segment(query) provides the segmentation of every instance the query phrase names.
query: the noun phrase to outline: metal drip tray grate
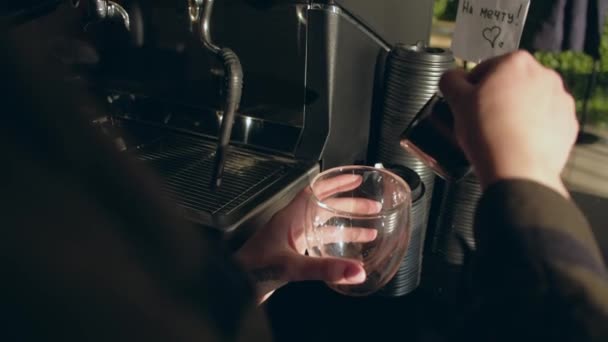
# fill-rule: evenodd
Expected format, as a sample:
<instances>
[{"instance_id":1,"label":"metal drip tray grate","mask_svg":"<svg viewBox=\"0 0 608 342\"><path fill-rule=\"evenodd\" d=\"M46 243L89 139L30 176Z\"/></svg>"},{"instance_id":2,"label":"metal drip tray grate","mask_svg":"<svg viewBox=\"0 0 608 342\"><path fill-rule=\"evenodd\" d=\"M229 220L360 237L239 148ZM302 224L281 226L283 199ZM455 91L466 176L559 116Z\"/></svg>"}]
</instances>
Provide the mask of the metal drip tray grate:
<instances>
[{"instance_id":1,"label":"metal drip tray grate","mask_svg":"<svg viewBox=\"0 0 608 342\"><path fill-rule=\"evenodd\" d=\"M162 137L149 144L134 151L136 157L157 172L164 182L164 191L170 200L174 202L186 217L197 223L227 231L232 229L246 218L251 216L278 193L294 188L299 189L304 178L314 169L313 165L232 146L227 156L222 187L214 192L210 187L216 143L204 139L165 131Z\"/></svg>"}]
</instances>

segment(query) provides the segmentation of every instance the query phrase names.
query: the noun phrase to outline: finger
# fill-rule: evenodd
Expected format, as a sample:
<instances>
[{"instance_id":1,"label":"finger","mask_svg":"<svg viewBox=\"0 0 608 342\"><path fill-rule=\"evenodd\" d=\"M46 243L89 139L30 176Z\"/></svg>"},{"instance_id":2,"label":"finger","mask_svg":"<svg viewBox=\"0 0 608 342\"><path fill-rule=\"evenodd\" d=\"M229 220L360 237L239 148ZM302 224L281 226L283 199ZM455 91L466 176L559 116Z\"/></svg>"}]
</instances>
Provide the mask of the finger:
<instances>
[{"instance_id":1,"label":"finger","mask_svg":"<svg viewBox=\"0 0 608 342\"><path fill-rule=\"evenodd\" d=\"M363 179L360 175L348 175L346 174L327 179L322 180L315 183L315 197L320 200L340 192L349 191L355 189L362 183ZM303 221L304 209L312 194L313 190L309 187L307 187L294 198L287 207L280 211L275 217L278 220L286 221L279 225L289 226L287 222L299 222ZM301 233L301 226L295 226L296 234Z\"/></svg>"},{"instance_id":2,"label":"finger","mask_svg":"<svg viewBox=\"0 0 608 342\"><path fill-rule=\"evenodd\" d=\"M377 238L379 232L375 229L367 228L341 228L333 226L325 226L327 227L318 228L319 232L317 240L319 244L328 244L344 242L345 243L365 243L373 241ZM317 246L309 246L313 248Z\"/></svg>"},{"instance_id":3,"label":"finger","mask_svg":"<svg viewBox=\"0 0 608 342\"><path fill-rule=\"evenodd\" d=\"M300 255L296 255L288 261L290 266L288 276L290 281L322 281L335 284L358 284L364 282L366 278L366 274L361 262L355 260L332 258L322 258L308 257Z\"/></svg>"},{"instance_id":4,"label":"finger","mask_svg":"<svg viewBox=\"0 0 608 342\"><path fill-rule=\"evenodd\" d=\"M479 64L469 72L459 68L448 70L450 71L445 72L440 81L440 87L441 91L450 104L454 103L458 100L464 98L473 89L475 85L481 82L489 75L493 74L496 69L508 59L513 58L512 54L501 55L487 60Z\"/></svg>"},{"instance_id":5,"label":"finger","mask_svg":"<svg viewBox=\"0 0 608 342\"><path fill-rule=\"evenodd\" d=\"M317 181L314 184L314 191L315 195L318 199L322 199L340 192L349 191L354 189L361 185L363 178L359 175L351 175L345 174L334 177ZM310 186L303 190L293 202L304 200L308 200L313 191Z\"/></svg>"},{"instance_id":6,"label":"finger","mask_svg":"<svg viewBox=\"0 0 608 342\"><path fill-rule=\"evenodd\" d=\"M474 85L469 81L467 72L461 69L453 69L444 73L440 81L440 89L444 97L447 101L451 108L456 109L462 107L469 97L469 95L474 88Z\"/></svg>"},{"instance_id":7,"label":"finger","mask_svg":"<svg viewBox=\"0 0 608 342\"><path fill-rule=\"evenodd\" d=\"M470 83L475 84L482 82L486 77L494 73L495 70L507 60L513 57L513 55L521 52L515 52L491 58L479 64L474 68L470 72L467 77Z\"/></svg>"},{"instance_id":8,"label":"finger","mask_svg":"<svg viewBox=\"0 0 608 342\"><path fill-rule=\"evenodd\" d=\"M360 198L335 198L327 200L325 204L331 209L327 209L316 206L308 218L310 221L293 226L290 235L290 245L299 250L301 245L298 241L303 237L306 224L312 229L319 229L323 230L323 235L314 237L316 242L308 241L310 246L317 246L325 243L348 242L367 242L375 240L378 232L372 229L358 228L344 228L340 229L331 226L319 227L324 224L333 217L339 216L336 211L347 213L354 213L352 216L378 214L382 208L382 204L376 201ZM334 236L330 242L325 242L325 240L320 240L326 235L328 239L333 234Z\"/></svg>"},{"instance_id":9,"label":"finger","mask_svg":"<svg viewBox=\"0 0 608 342\"><path fill-rule=\"evenodd\" d=\"M343 198L328 200L329 210L318 208L315 217L323 223L335 215L334 210L357 213L364 215L377 213L381 211L382 207L378 202L362 199ZM320 201L337 193L353 190L361 185L363 178L359 175L351 175L345 174L315 182L314 186L315 198ZM292 214L289 216L290 222L304 222L305 204L311 197L312 188L308 188L300 193L296 199L289 206L294 209L284 211ZM291 227L293 227L290 236L292 241L297 241L303 233L303 226L299 224Z\"/></svg>"},{"instance_id":10,"label":"finger","mask_svg":"<svg viewBox=\"0 0 608 342\"><path fill-rule=\"evenodd\" d=\"M322 200L337 193L348 191L352 190L360 186L363 181L362 175L351 174L353 175L346 174L342 174L337 176L321 180L314 183L312 187L312 191L316 197L320 200Z\"/></svg>"},{"instance_id":11,"label":"finger","mask_svg":"<svg viewBox=\"0 0 608 342\"><path fill-rule=\"evenodd\" d=\"M539 67L541 66L531 54L523 49L489 59L476 66L469 74L468 79L473 85L481 82L491 75L493 75L497 73L501 67L513 64L518 64L528 66L534 66ZM505 70L511 71L512 66L507 67Z\"/></svg>"},{"instance_id":12,"label":"finger","mask_svg":"<svg viewBox=\"0 0 608 342\"><path fill-rule=\"evenodd\" d=\"M469 72L467 76L467 80L472 84L477 84L481 82L497 68L503 61L507 57L504 55L489 59L479 64Z\"/></svg>"},{"instance_id":13,"label":"finger","mask_svg":"<svg viewBox=\"0 0 608 342\"><path fill-rule=\"evenodd\" d=\"M312 214L313 224L318 223L323 223L332 218L333 217L340 216L340 213L346 214L351 216L364 215L369 215L378 214L382 209L381 203L372 200L360 198L334 198L325 200L324 206L316 206Z\"/></svg>"},{"instance_id":14,"label":"finger","mask_svg":"<svg viewBox=\"0 0 608 342\"><path fill-rule=\"evenodd\" d=\"M332 198L324 201L324 203L328 209L338 211L345 212L350 214L361 215L368 215L375 214L379 213L382 209L382 203L373 200L361 198Z\"/></svg>"}]
</instances>

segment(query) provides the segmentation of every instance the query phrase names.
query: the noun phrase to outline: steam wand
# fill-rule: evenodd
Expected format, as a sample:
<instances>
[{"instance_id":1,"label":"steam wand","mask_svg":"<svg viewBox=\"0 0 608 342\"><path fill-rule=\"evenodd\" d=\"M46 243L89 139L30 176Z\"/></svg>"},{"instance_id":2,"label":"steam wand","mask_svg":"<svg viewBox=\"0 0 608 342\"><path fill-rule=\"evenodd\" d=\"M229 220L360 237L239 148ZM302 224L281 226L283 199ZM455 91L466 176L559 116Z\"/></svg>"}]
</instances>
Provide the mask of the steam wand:
<instances>
[{"instance_id":1,"label":"steam wand","mask_svg":"<svg viewBox=\"0 0 608 342\"><path fill-rule=\"evenodd\" d=\"M243 80L243 73L241 64L237 55L230 48L220 48L213 43L210 36L210 20L213 8L214 0L188 0L188 6L191 24L193 28L200 37L206 49L218 57L222 63L224 68L224 105L221 125L215 157L211 185L211 189L217 189L221 186L225 167L226 157L228 150L235 113L240 105Z\"/></svg>"},{"instance_id":2,"label":"steam wand","mask_svg":"<svg viewBox=\"0 0 608 342\"><path fill-rule=\"evenodd\" d=\"M88 8L89 8L89 16L92 21L98 21L118 18L122 21L125 26L127 30L130 30L130 18L128 13L122 6L117 3L113 1L107 0L90 0ZM80 0L72 0L72 6L77 8L80 4Z\"/></svg>"}]
</instances>

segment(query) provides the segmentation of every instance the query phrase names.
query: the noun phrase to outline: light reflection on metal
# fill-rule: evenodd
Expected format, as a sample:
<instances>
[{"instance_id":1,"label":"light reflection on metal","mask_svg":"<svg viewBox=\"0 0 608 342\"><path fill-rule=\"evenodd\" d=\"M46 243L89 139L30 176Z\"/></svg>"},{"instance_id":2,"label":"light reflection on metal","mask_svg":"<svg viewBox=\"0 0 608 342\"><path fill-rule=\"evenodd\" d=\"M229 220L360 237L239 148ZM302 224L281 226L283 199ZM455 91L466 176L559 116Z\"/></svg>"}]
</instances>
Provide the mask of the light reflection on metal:
<instances>
[{"instance_id":1,"label":"light reflection on metal","mask_svg":"<svg viewBox=\"0 0 608 342\"><path fill-rule=\"evenodd\" d=\"M117 3L113 1L105 0L92 0L91 6L93 7L95 19L93 20L120 19L123 23L128 31L130 29L130 18L128 13L122 6ZM78 2L72 2L72 6L78 6L81 4Z\"/></svg>"}]
</instances>

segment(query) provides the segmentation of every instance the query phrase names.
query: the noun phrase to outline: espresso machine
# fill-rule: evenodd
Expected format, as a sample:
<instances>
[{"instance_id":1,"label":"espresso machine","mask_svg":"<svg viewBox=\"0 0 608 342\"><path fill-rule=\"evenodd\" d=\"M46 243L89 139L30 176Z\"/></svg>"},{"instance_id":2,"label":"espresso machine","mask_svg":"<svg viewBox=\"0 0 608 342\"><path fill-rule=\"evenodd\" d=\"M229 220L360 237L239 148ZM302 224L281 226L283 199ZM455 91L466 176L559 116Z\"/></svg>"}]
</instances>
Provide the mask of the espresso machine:
<instances>
[{"instance_id":1,"label":"espresso machine","mask_svg":"<svg viewBox=\"0 0 608 342\"><path fill-rule=\"evenodd\" d=\"M197 224L228 235L253 222L262 222L306 185L315 173L335 166L370 163L370 143L374 137L374 121L379 116L377 95L382 81L383 61L393 42L428 41L433 1L365 0L320 1L296 0L187 0L172 1L114 0L31 0L14 5L5 5L2 26L34 25L54 17L55 22L71 22L71 27L47 42L49 55L63 61L70 69L65 81L79 82L104 102L107 111L92 120L93 124L109 134L120 151L132 154L159 175L168 198L186 218Z\"/></svg>"},{"instance_id":2,"label":"espresso machine","mask_svg":"<svg viewBox=\"0 0 608 342\"><path fill-rule=\"evenodd\" d=\"M319 172L336 166L359 164L373 165L377 160L374 154L382 112L383 78L386 58L395 43L429 42L432 21L433 0L120 0L28 0L15 5L6 5L0 27L15 27L21 25L66 25L54 36L45 38L43 51L66 66L64 81L78 84L95 95L105 110L95 112L90 123L107 134L120 152L130 154L158 175L167 198L185 218L230 240L245 236L285 205ZM269 312L276 325L286 316L299 320L321 308L310 308L295 315L289 307L302 292L289 288L276 296ZM300 297L299 303L320 301L327 293L317 288L305 290L309 297ZM283 330L300 325L302 321L283 324ZM302 340L315 335L302 334ZM290 334L284 340L295 340Z\"/></svg>"}]
</instances>

